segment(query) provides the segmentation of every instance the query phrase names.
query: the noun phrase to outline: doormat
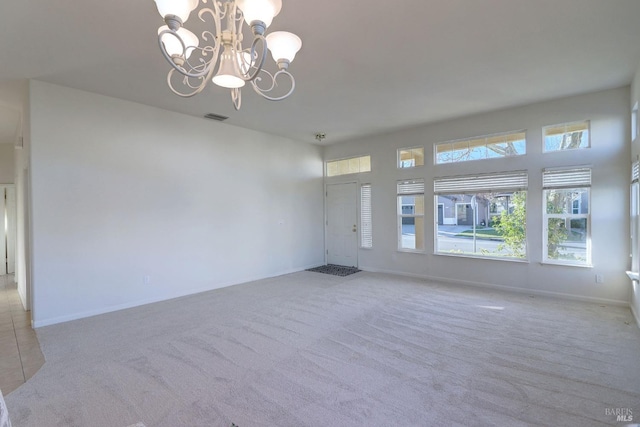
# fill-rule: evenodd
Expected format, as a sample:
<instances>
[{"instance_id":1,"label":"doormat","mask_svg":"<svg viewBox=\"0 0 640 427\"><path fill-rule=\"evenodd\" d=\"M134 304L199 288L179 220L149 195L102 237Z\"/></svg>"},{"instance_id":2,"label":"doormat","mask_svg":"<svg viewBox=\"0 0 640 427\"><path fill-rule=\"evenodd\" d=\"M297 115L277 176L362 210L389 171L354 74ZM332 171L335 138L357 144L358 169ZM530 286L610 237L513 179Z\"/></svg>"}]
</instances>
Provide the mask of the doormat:
<instances>
[{"instance_id":1,"label":"doormat","mask_svg":"<svg viewBox=\"0 0 640 427\"><path fill-rule=\"evenodd\" d=\"M318 272L318 273L329 274L339 276L346 276L362 271L355 267L349 267L330 264L321 266L305 270L307 271Z\"/></svg>"}]
</instances>

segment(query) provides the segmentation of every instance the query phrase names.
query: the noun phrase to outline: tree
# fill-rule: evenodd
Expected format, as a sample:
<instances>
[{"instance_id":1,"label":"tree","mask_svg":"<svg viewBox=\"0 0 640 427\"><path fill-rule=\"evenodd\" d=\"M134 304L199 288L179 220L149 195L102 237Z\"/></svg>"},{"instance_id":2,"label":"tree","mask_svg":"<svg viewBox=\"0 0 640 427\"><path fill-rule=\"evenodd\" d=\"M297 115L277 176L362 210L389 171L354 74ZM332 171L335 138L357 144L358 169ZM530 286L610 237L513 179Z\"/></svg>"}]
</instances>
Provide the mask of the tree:
<instances>
[{"instance_id":1,"label":"tree","mask_svg":"<svg viewBox=\"0 0 640 427\"><path fill-rule=\"evenodd\" d=\"M503 241L498 247L498 251L507 250L511 256L522 258L525 256L526 235L526 192L515 192L511 197L510 207L501 213L500 220L495 222L494 228L501 234Z\"/></svg>"},{"instance_id":2,"label":"tree","mask_svg":"<svg viewBox=\"0 0 640 427\"><path fill-rule=\"evenodd\" d=\"M550 218L547 225L548 229L547 240L547 256L551 259L558 259L560 255L559 250L560 244L566 241L569 236L569 231L567 230L565 218ZM547 213L552 214L561 214L570 209L572 201L575 196L572 192L560 190L549 190L546 194L546 205Z\"/></svg>"},{"instance_id":3,"label":"tree","mask_svg":"<svg viewBox=\"0 0 640 427\"><path fill-rule=\"evenodd\" d=\"M456 162L472 160L474 157L474 149L470 147L466 148L445 153L444 162ZM487 150L495 153L502 157L517 155L518 152L513 142L509 141L501 145L495 144L487 144L484 146Z\"/></svg>"},{"instance_id":4,"label":"tree","mask_svg":"<svg viewBox=\"0 0 640 427\"><path fill-rule=\"evenodd\" d=\"M583 133L582 131L577 131L579 132L575 132L567 133L563 134L562 140L560 148L562 150L579 148L582 141L582 137Z\"/></svg>"}]
</instances>

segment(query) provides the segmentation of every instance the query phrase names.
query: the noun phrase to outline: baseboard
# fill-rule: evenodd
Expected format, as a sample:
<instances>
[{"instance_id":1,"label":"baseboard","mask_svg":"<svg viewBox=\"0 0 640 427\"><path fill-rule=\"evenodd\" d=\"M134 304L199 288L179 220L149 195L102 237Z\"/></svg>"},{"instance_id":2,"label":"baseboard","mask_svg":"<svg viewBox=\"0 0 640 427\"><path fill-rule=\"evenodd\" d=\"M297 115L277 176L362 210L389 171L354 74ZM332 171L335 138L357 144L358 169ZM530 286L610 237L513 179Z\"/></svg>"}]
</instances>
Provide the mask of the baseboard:
<instances>
[{"instance_id":1,"label":"baseboard","mask_svg":"<svg viewBox=\"0 0 640 427\"><path fill-rule=\"evenodd\" d=\"M364 266L358 267L364 271L391 274L433 281L455 285L464 286L478 287L482 288L500 290L508 292L548 297L585 302L604 304L615 306L629 307L628 301L582 296L570 294L540 290L519 288L510 286L494 284L482 282L470 281L416 274L399 271L372 268Z\"/></svg>"},{"instance_id":2,"label":"baseboard","mask_svg":"<svg viewBox=\"0 0 640 427\"><path fill-rule=\"evenodd\" d=\"M71 321L95 316L145 305L197 294L240 284L276 277L301 271L317 266L319 264L315 263L310 265L286 270L272 274L261 276L250 276L240 279L232 281L219 283L202 288L198 288L147 299L130 302L101 308L93 310L89 310L51 318L34 321L32 323L33 328L38 328Z\"/></svg>"}]
</instances>

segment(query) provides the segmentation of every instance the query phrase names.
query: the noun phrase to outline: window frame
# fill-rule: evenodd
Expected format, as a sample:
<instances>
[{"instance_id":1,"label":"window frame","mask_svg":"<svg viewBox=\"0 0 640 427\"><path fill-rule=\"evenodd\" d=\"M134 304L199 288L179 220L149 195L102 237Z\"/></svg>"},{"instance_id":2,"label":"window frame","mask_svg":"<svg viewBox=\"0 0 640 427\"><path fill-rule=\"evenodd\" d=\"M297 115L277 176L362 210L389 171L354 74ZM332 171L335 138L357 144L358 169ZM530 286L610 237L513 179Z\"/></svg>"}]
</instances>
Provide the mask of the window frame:
<instances>
[{"instance_id":1,"label":"window frame","mask_svg":"<svg viewBox=\"0 0 640 427\"><path fill-rule=\"evenodd\" d=\"M362 155L337 159L330 160L326 160L324 166L324 173L326 178L333 178L337 177L350 175L351 176L362 173L367 173L371 172L371 155L367 154L368 155ZM338 168L339 162L355 160L357 159L359 160L359 167L357 172L338 173L331 175L329 173L329 163L336 163ZM368 158L368 163L369 167L368 170L362 170L362 164L361 159L365 159L363 158Z\"/></svg>"},{"instance_id":2,"label":"window frame","mask_svg":"<svg viewBox=\"0 0 640 427\"><path fill-rule=\"evenodd\" d=\"M591 182L592 168L589 166L573 166L575 167L552 168L543 169L542 204L542 244L542 264L559 265L573 267L592 268L592 244L591 237L592 233L591 224L591 198L592 194L591 189ZM585 242L586 260L582 262L549 258L549 246L548 225L550 219L562 219L566 222L578 219L586 219L586 233ZM547 213L547 202L548 199L547 192L552 190L569 190L578 191L587 190L587 213L573 214L573 200L571 206L571 212L563 213ZM545 183L546 173L557 176L564 175L570 178L563 181L563 179L557 180L555 185ZM589 171L588 175L588 180L579 177L571 179L570 174L587 170Z\"/></svg>"},{"instance_id":3,"label":"window frame","mask_svg":"<svg viewBox=\"0 0 640 427\"><path fill-rule=\"evenodd\" d=\"M640 163L637 161L632 163L632 170L630 188L630 245L631 271L635 273L640 272Z\"/></svg>"},{"instance_id":4,"label":"window frame","mask_svg":"<svg viewBox=\"0 0 640 427\"><path fill-rule=\"evenodd\" d=\"M418 253L426 253L425 230L424 228L425 224L425 182L424 178L416 178L397 181L396 211L397 223L397 249L399 252ZM406 248L402 246L403 238L402 230L403 218L414 218L414 227L416 226L416 218L422 218L422 248L417 248L418 236L418 232L414 228L415 236L415 244L416 248ZM421 197L422 201L423 209L421 214L414 212L410 214L406 214L402 213L402 197ZM415 191L401 192L401 184L415 185L413 186L422 184L421 193L417 187ZM413 206L417 205L415 202Z\"/></svg>"},{"instance_id":5,"label":"window frame","mask_svg":"<svg viewBox=\"0 0 640 427\"><path fill-rule=\"evenodd\" d=\"M424 166L425 164L425 153L424 146L417 146L413 147L409 147L401 148L397 149L397 161L396 165L397 169L411 169ZM410 166L402 166L401 151L409 151L413 154L413 150L422 150L422 164L415 164L415 156L412 157L412 160L414 160L414 164Z\"/></svg>"},{"instance_id":6,"label":"window frame","mask_svg":"<svg viewBox=\"0 0 640 427\"><path fill-rule=\"evenodd\" d=\"M472 161L492 160L499 159L505 159L523 156L527 154L527 129L521 129L519 130L507 131L493 134L483 135L460 139L438 142L433 145L433 161L434 165L443 165L461 163ZM516 136L523 133L524 137L524 152L509 155L490 157L486 156L481 158L461 160L451 161L439 162L438 147L450 144L453 146L457 144L460 145L466 143L470 151L469 143L474 141L485 140L484 146L486 150L487 145L496 145L492 143L489 144L488 140L495 138L504 137L508 139L509 136ZM521 141L517 139L513 141Z\"/></svg>"},{"instance_id":7,"label":"window frame","mask_svg":"<svg viewBox=\"0 0 640 427\"><path fill-rule=\"evenodd\" d=\"M551 153L568 152L572 152L578 150L583 150L591 148L591 120L579 120L577 121L567 122L543 126L542 131L542 150L543 154ZM566 149L547 150L546 145L546 137L547 139L546 130L552 128L563 126L568 127L568 126L581 124L586 122L587 126L586 129L588 133L587 144L586 146ZM567 134L566 130L563 134Z\"/></svg>"},{"instance_id":8,"label":"window frame","mask_svg":"<svg viewBox=\"0 0 640 427\"><path fill-rule=\"evenodd\" d=\"M461 195L475 197L479 194L486 193L510 193L525 192L525 215L529 205L528 190L528 172L521 170L516 171L500 172L434 178L434 203L436 211L434 215L434 236L433 245L434 255L439 255L483 259L516 262L528 262L529 255L526 223L524 230L525 238L522 250L525 254L521 257L515 256L485 255L481 251L469 252L449 252L440 250L438 237L438 221L437 206L441 204L439 197L450 195ZM456 202L454 204L454 214L458 217L458 205L469 205L474 203L467 201ZM473 215L477 218L479 209L473 209ZM444 216L444 207L443 210L443 225L447 225ZM486 221L490 220L491 215L489 213ZM482 225L475 220L477 226Z\"/></svg>"}]
</instances>

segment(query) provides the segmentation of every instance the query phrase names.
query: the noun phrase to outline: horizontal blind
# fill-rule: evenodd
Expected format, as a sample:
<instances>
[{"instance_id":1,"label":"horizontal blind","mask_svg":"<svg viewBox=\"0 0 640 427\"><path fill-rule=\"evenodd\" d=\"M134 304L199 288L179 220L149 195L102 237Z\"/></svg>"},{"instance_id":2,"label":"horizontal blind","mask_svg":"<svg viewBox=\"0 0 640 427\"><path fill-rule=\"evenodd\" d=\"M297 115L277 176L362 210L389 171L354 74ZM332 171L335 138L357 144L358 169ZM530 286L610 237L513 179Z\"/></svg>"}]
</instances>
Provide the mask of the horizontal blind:
<instances>
[{"instance_id":1,"label":"horizontal blind","mask_svg":"<svg viewBox=\"0 0 640 427\"><path fill-rule=\"evenodd\" d=\"M568 133L583 131L589 131L589 121L585 121L583 122L577 122L555 125L544 127L544 136L562 135Z\"/></svg>"},{"instance_id":2,"label":"horizontal blind","mask_svg":"<svg viewBox=\"0 0 640 427\"><path fill-rule=\"evenodd\" d=\"M562 188L583 187L587 187L591 185L591 168L575 168L573 169L548 169L543 171L543 188Z\"/></svg>"},{"instance_id":3,"label":"horizontal blind","mask_svg":"<svg viewBox=\"0 0 640 427\"><path fill-rule=\"evenodd\" d=\"M399 195L422 194L424 193L424 179L414 179L412 180L408 180L398 181L397 186L397 191Z\"/></svg>"},{"instance_id":4,"label":"horizontal blind","mask_svg":"<svg viewBox=\"0 0 640 427\"><path fill-rule=\"evenodd\" d=\"M453 193L490 192L501 190L526 190L528 183L528 176L526 171L516 171L514 172L509 172L475 175L447 177L438 178L434 179L434 193L438 194Z\"/></svg>"},{"instance_id":5,"label":"horizontal blind","mask_svg":"<svg viewBox=\"0 0 640 427\"><path fill-rule=\"evenodd\" d=\"M366 248L372 248L372 219L371 196L371 184L363 184L361 187L361 236L361 247Z\"/></svg>"},{"instance_id":6,"label":"horizontal blind","mask_svg":"<svg viewBox=\"0 0 640 427\"><path fill-rule=\"evenodd\" d=\"M640 163L638 162L633 162L632 167L632 182L638 182L640 179Z\"/></svg>"}]
</instances>

